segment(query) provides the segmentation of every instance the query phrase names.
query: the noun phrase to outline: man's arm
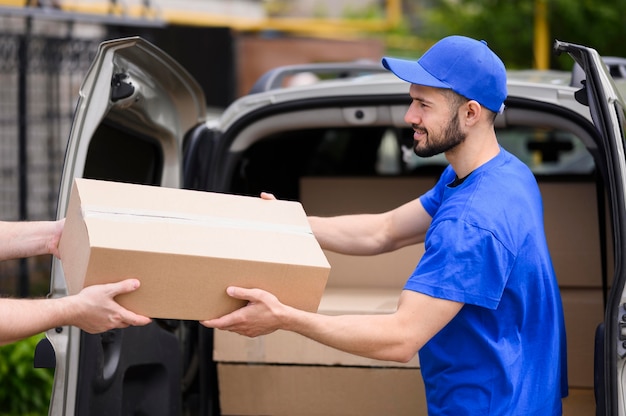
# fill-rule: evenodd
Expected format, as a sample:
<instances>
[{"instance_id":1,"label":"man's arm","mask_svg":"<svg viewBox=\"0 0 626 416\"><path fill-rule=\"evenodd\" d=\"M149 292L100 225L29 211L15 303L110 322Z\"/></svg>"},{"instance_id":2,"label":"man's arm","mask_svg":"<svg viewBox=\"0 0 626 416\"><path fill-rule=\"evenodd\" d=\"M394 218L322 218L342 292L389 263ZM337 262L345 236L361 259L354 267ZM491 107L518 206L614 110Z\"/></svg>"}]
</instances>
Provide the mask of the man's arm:
<instances>
[{"instance_id":1,"label":"man's arm","mask_svg":"<svg viewBox=\"0 0 626 416\"><path fill-rule=\"evenodd\" d=\"M46 254L52 254L58 257L58 245L63 229L65 219L55 221L38 221L10 222L0 221L0 261L9 259L22 258Z\"/></svg>"},{"instance_id":2,"label":"man's arm","mask_svg":"<svg viewBox=\"0 0 626 416\"><path fill-rule=\"evenodd\" d=\"M330 316L301 311L280 303L276 297L264 290L229 287L227 293L232 297L249 301L248 305L232 313L216 319L201 322L204 326L231 331L251 337L267 334L279 329L295 332L328 346L353 354L375 359L406 362L413 358L419 349L438 332L456 315L464 304L436 298L419 293L405 290L401 294L396 313L384 315L356 315Z\"/></svg>"},{"instance_id":3,"label":"man's arm","mask_svg":"<svg viewBox=\"0 0 626 416\"><path fill-rule=\"evenodd\" d=\"M279 329L292 331L326 345L346 352L370 358L405 362L410 360L420 348L447 324L458 312L464 304L432 297L412 291L402 291L396 313L384 315L355 315L329 316L301 311L283 304L272 294L263 290L231 287L226 291L232 297L248 301L248 305L223 317L200 322L205 326L230 331L252 337L267 334ZM415 199L393 210L379 214L348 215L324 218L320 217L308 217L311 227L322 248L344 254L361 255L373 255L395 250L408 245L422 242L432 219L419 200ZM270 200L275 198L270 194L262 193L261 198Z\"/></svg>"},{"instance_id":4,"label":"man's arm","mask_svg":"<svg viewBox=\"0 0 626 416\"><path fill-rule=\"evenodd\" d=\"M423 242L431 220L430 216L423 207L419 199L416 199L388 212L376 214L367 214L347 215L331 217L308 217L311 228L322 248L338 253L354 255L375 255L395 250L413 244ZM262 193L261 197L265 199L275 199L271 194Z\"/></svg>"},{"instance_id":5,"label":"man's arm","mask_svg":"<svg viewBox=\"0 0 626 416\"><path fill-rule=\"evenodd\" d=\"M117 295L134 291L139 287L139 281L135 279L129 279L116 283L86 287L76 295L50 299L18 299L4 298L0 299L0 346L40 333L52 328L70 325L76 326L90 333L100 333L111 329L145 325L151 322L150 318L136 314L120 306L114 299Z\"/></svg>"}]
</instances>

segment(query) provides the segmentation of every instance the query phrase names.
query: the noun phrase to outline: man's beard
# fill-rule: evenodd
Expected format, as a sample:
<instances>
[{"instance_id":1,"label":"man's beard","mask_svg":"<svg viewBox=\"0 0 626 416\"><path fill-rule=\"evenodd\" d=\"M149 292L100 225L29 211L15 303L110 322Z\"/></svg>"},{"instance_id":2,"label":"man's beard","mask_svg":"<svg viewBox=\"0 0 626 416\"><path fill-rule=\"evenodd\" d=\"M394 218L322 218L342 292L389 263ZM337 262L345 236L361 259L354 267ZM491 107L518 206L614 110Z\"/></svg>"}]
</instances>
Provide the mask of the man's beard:
<instances>
[{"instance_id":1,"label":"man's beard","mask_svg":"<svg viewBox=\"0 0 626 416\"><path fill-rule=\"evenodd\" d=\"M438 154L447 152L460 144L465 140L466 136L460 129L458 113L453 117L452 117L443 133L439 136L433 135L426 129L413 125L414 129L427 134L424 140L420 142L415 142L414 151L417 156L424 157L430 157ZM422 147L418 147L421 142L424 146Z\"/></svg>"}]
</instances>

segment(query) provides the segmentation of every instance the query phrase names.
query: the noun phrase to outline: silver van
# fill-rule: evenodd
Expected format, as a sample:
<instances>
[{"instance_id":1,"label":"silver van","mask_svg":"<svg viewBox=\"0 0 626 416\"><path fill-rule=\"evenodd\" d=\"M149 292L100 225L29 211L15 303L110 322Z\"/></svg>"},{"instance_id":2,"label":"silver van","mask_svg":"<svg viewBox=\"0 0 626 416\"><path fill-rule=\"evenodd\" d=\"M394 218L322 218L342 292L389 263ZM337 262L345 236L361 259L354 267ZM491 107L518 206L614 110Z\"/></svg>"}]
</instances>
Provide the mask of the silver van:
<instances>
[{"instance_id":1,"label":"silver van","mask_svg":"<svg viewBox=\"0 0 626 416\"><path fill-rule=\"evenodd\" d=\"M374 63L319 64L278 68L262 77L250 93L232 103L222 114L211 114L205 105L205 93L187 71L154 45L137 37L103 42L81 88L67 149L57 215L64 218L73 179L78 177L256 196L269 190L279 198L301 201L308 214L321 215L384 210L414 198L433 185L445 165L445 159L419 159L410 151L412 132L402 119L409 104L408 85ZM619 92L624 64L620 58L602 58L592 48L556 41L554 51L572 56L575 71L510 71L506 109L495 121L501 145L527 163L536 176L544 198L546 231L564 303L568 346L570 396L563 401L566 415L626 415L626 192L626 151L624 131L624 102ZM90 335L70 326L49 331L37 354L50 353L55 379L49 415L426 415L418 358L404 365L361 359L326 348L293 334L276 333L255 340L215 331L189 321L157 320L147 326ZM320 313L383 313L393 309L404 280L424 249L418 246L366 260L327 253L332 269ZM67 292L60 262L53 260L51 296L64 296ZM300 74L306 74L306 82L292 82Z\"/></svg>"}]
</instances>

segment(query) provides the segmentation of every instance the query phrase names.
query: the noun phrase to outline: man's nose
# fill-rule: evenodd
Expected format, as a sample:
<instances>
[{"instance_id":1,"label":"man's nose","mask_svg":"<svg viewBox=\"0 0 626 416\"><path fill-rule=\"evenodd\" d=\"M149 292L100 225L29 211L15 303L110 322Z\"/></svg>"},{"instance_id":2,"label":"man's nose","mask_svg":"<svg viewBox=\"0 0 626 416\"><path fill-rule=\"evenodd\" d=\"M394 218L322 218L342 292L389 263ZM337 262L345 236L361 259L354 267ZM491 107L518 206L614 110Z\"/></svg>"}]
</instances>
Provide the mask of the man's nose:
<instances>
[{"instance_id":1,"label":"man's nose","mask_svg":"<svg viewBox=\"0 0 626 416\"><path fill-rule=\"evenodd\" d=\"M407 110L404 117L404 121L408 124L411 125L416 124L420 124L421 120L418 113L413 107L413 105L411 105Z\"/></svg>"}]
</instances>

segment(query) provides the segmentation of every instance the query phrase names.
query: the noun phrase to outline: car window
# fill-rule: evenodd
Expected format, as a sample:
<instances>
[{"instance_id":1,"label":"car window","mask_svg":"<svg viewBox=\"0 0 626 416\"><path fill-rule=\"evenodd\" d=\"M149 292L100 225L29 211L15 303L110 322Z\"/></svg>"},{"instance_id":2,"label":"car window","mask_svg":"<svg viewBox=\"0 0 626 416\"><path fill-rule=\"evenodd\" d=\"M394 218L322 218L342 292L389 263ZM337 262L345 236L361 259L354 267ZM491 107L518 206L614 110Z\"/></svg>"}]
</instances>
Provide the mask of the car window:
<instances>
[{"instance_id":1,"label":"car window","mask_svg":"<svg viewBox=\"0 0 626 416\"><path fill-rule=\"evenodd\" d=\"M594 167L593 157L585 147L582 141L573 133L559 129L538 127L510 127L502 129L497 129L497 135L501 145L529 166L535 175L570 175L589 174L593 173Z\"/></svg>"},{"instance_id":2,"label":"car window","mask_svg":"<svg viewBox=\"0 0 626 416\"><path fill-rule=\"evenodd\" d=\"M587 175L593 173L594 167L593 157L586 148L583 142L575 133L558 128L544 127L510 126L502 128L497 128L496 133L501 146L516 156L527 165L535 175ZM378 151L376 170L378 174L400 174L424 172L428 170L436 173L440 167L448 165L443 153L429 158L418 157L412 150L412 130L388 129L381 142Z\"/></svg>"},{"instance_id":3,"label":"car window","mask_svg":"<svg viewBox=\"0 0 626 416\"><path fill-rule=\"evenodd\" d=\"M239 161L232 184L234 192L257 196L261 191L270 190L282 198L299 199L299 181L301 177L329 176L338 177L354 177L438 176L447 165L446 157L439 155L429 158L421 158L412 153L412 129L383 126L321 128L296 130L277 133L256 142L245 151ZM499 128L497 132L501 145L526 163L535 174L543 176L586 175L593 173L594 161L582 140L573 133L564 129L547 127L508 126Z\"/></svg>"},{"instance_id":4,"label":"car window","mask_svg":"<svg viewBox=\"0 0 626 416\"><path fill-rule=\"evenodd\" d=\"M278 198L300 200L300 179L307 177L373 177L386 178L420 176L426 179L437 178L448 164L443 154L428 158L417 157L413 151L413 131L404 121L405 106L395 105L382 106L362 104L357 110L371 115L365 124L362 119L345 116L354 113L355 107L334 107L305 109L264 118L245 127L232 143L228 163L230 174L222 178L225 188L232 192L255 196L262 191L272 191ZM509 96L506 112L496 118L495 125L500 144L528 165L538 179L593 180L597 131L587 119L563 106L535 105L527 100Z\"/></svg>"}]
</instances>

